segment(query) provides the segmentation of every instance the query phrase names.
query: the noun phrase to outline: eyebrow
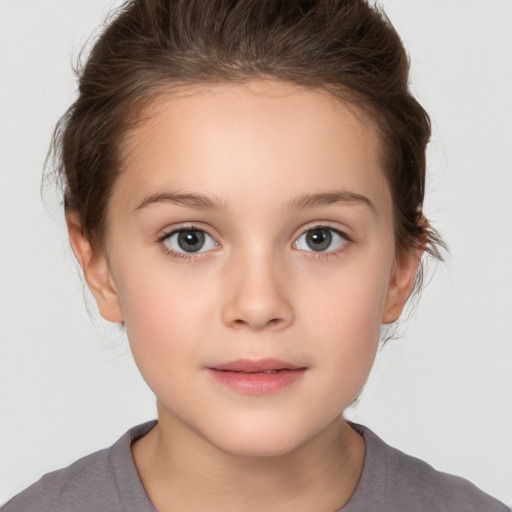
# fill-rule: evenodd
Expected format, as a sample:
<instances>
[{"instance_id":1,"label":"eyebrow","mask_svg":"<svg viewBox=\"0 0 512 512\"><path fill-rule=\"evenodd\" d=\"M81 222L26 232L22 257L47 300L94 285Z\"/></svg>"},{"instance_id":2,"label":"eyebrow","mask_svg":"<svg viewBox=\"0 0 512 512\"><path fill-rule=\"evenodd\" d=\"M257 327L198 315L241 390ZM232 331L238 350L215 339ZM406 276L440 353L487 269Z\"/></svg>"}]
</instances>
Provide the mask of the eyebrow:
<instances>
[{"instance_id":1,"label":"eyebrow","mask_svg":"<svg viewBox=\"0 0 512 512\"><path fill-rule=\"evenodd\" d=\"M166 191L152 194L143 200L135 209L136 212L150 205L158 203L169 203L201 210L226 210L227 206L226 202L214 197L209 197L203 194L189 193L182 193Z\"/></svg>"},{"instance_id":2,"label":"eyebrow","mask_svg":"<svg viewBox=\"0 0 512 512\"><path fill-rule=\"evenodd\" d=\"M152 194L143 200L134 210L139 211L151 205L159 203L169 203L200 210L228 210L227 202L215 197L210 197L202 194L194 193L181 193L169 191L165 191ZM287 205L287 210L297 210L339 203L360 204L368 206L376 214L375 207L368 197L360 194L349 191L335 191L320 193L299 195L290 201Z\"/></svg>"},{"instance_id":3,"label":"eyebrow","mask_svg":"<svg viewBox=\"0 0 512 512\"><path fill-rule=\"evenodd\" d=\"M369 198L363 195L349 191L339 191L311 194L303 194L293 199L288 205L288 210L296 210L332 204L339 203L345 203L360 204L368 206L373 211L371 212L376 213L376 208Z\"/></svg>"}]
</instances>

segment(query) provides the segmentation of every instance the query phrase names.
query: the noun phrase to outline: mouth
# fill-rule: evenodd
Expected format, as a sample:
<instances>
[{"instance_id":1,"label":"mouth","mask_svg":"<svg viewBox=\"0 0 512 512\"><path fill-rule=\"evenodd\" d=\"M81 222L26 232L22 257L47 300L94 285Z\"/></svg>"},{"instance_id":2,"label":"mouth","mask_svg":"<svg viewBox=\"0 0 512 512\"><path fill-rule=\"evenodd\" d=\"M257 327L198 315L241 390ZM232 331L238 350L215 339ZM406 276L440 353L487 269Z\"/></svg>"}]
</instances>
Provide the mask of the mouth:
<instances>
[{"instance_id":1,"label":"mouth","mask_svg":"<svg viewBox=\"0 0 512 512\"><path fill-rule=\"evenodd\" d=\"M214 380L224 386L232 390L246 394L261 395L279 392L300 381L308 368L298 366L290 363L274 359L247 360L243 359L220 364L206 368L207 371Z\"/></svg>"},{"instance_id":2,"label":"mouth","mask_svg":"<svg viewBox=\"0 0 512 512\"><path fill-rule=\"evenodd\" d=\"M275 359L262 359L258 360L242 359L241 359L213 366L211 369L219 371L229 371L248 374L253 373L275 373L284 370L296 370L302 368L290 363Z\"/></svg>"}]
</instances>

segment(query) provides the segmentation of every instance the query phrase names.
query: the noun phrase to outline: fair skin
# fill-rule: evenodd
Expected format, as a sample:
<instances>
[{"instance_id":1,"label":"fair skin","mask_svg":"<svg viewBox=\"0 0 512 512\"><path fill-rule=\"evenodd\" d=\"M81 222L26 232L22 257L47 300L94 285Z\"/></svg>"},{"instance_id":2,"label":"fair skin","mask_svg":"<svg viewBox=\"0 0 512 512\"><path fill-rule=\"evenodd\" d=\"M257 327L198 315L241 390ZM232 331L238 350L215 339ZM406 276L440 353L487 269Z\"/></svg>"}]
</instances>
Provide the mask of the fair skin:
<instances>
[{"instance_id":1,"label":"fair skin","mask_svg":"<svg viewBox=\"0 0 512 512\"><path fill-rule=\"evenodd\" d=\"M343 421L342 414L364 385L376 356L381 325L398 319L412 287L420 252L396 255L390 192L381 165L379 137L373 123L327 93L269 80L253 80L246 83L191 87L163 95L146 113L146 118L125 140L123 168L109 204L106 240L102 250L93 250L74 215L68 215L70 239L101 313L107 320L124 323L137 366L157 397L158 425L132 446L132 454L146 491L159 511L174 510L305 510L333 511L347 502L358 484L364 461L364 440ZM230 387L217 376L241 374L217 369L220 365L242 359L256 364L270 358L294 367L293 383L266 389L276 376L258 372L264 387Z\"/></svg>"}]
</instances>

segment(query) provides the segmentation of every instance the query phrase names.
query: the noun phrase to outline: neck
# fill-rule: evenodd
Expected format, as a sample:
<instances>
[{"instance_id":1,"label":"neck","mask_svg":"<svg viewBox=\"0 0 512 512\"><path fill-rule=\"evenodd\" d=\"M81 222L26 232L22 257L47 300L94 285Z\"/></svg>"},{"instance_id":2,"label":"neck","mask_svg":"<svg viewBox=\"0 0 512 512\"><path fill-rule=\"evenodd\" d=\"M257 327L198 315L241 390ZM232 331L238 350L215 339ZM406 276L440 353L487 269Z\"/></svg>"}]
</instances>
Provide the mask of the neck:
<instances>
[{"instance_id":1,"label":"neck","mask_svg":"<svg viewBox=\"0 0 512 512\"><path fill-rule=\"evenodd\" d=\"M362 471L365 449L363 439L342 419L335 421L320 433L287 454L269 457L245 457L226 453L189 429L174 418L160 412L159 422L152 431L132 445L133 457L146 492L157 509L161 512L169 510L207 510L211 511L266 510L282 511L297 510L335 510L343 506L354 492Z\"/></svg>"}]
</instances>

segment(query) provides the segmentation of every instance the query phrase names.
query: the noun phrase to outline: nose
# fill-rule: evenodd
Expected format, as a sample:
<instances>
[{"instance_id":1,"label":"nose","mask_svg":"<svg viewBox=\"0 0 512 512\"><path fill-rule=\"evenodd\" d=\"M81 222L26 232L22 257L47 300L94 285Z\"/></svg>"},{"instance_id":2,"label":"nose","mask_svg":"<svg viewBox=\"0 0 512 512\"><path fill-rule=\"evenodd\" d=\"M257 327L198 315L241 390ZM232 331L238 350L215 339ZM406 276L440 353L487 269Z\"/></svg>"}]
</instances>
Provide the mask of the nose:
<instances>
[{"instance_id":1,"label":"nose","mask_svg":"<svg viewBox=\"0 0 512 512\"><path fill-rule=\"evenodd\" d=\"M223 322L231 328L240 329L248 329L256 331L265 330L280 330L289 326L293 321L294 314L292 306L288 299L292 291L286 281L284 274L277 269L276 263L270 255L257 258L246 258L242 261L232 264L224 282L225 300L222 311Z\"/></svg>"}]
</instances>

